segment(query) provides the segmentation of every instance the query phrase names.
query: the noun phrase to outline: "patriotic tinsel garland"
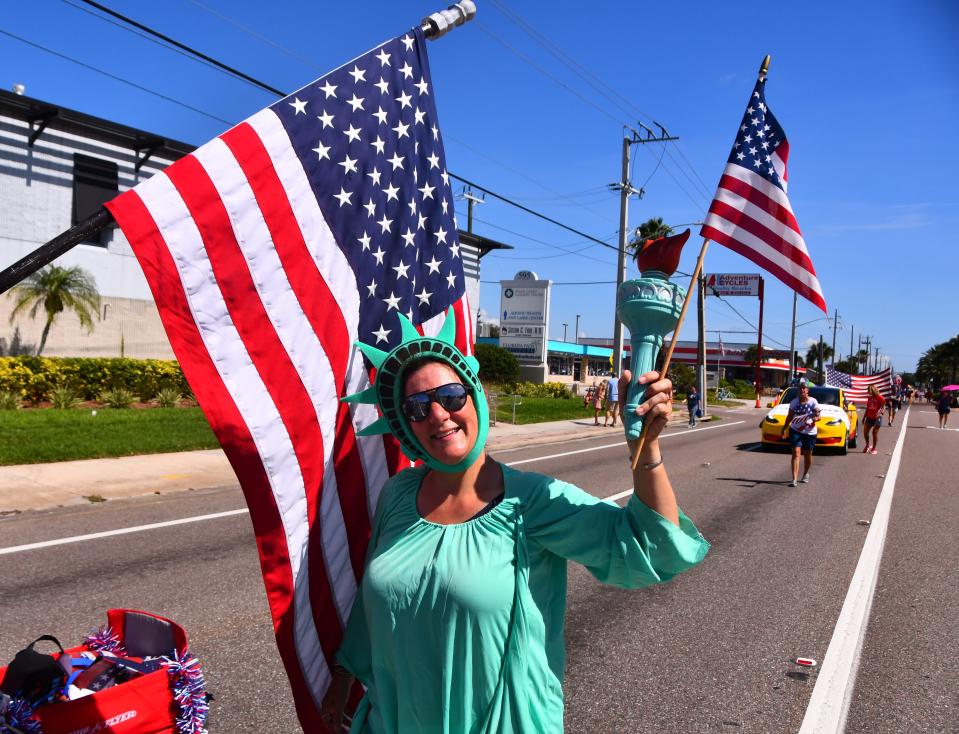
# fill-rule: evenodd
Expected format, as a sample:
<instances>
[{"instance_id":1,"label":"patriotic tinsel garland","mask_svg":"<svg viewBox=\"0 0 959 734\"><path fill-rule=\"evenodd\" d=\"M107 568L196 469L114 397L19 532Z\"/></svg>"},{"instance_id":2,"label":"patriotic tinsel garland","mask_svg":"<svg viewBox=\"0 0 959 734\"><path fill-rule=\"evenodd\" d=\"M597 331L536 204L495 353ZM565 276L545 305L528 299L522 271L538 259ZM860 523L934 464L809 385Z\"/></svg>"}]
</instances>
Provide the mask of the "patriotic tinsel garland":
<instances>
[{"instance_id":1,"label":"patriotic tinsel garland","mask_svg":"<svg viewBox=\"0 0 959 734\"><path fill-rule=\"evenodd\" d=\"M208 734L205 725L209 710L206 698L205 681L199 661L186 649L183 653L175 650L172 656L160 658L169 676L174 699L179 707L180 714L175 721L179 734Z\"/></svg>"},{"instance_id":2,"label":"patriotic tinsel garland","mask_svg":"<svg viewBox=\"0 0 959 734\"><path fill-rule=\"evenodd\" d=\"M17 697L12 697L5 710L0 713L0 731L7 731L10 726L12 731L18 730L24 734L42 734L42 729L39 721L34 715L33 707L24 699Z\"/></svg>"},{"instance_id":3,"label":"patriotic tinsel garland","mask_svg":"<svg viewBox=\"0 0 959 734\"><path fill-rule=\"evenodd\" d=\"M93 632L84 639L84 646L95 652L108 652L118 656L124 656L127 654L120 637L113 630L111 626L104 626Z\"/></svg>"}]
</instances>

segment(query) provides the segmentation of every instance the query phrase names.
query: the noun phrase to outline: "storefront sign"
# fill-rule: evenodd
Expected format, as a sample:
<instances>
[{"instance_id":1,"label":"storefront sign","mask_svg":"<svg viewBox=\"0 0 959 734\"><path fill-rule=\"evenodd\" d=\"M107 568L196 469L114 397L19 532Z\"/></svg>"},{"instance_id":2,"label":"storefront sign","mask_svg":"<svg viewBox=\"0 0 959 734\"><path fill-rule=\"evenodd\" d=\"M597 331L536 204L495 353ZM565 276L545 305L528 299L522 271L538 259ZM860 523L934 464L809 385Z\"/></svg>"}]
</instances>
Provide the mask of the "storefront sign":
<instances>
[{"instance_id":1,"label":"storefront sign","mask_svg":"<svg viewBox=\"0 0 959 734\"><path fill-rule=\"evenodd\" d=\"M759 296L760 274L705 274L706 295L731 296Z\"/></svg>"},{"instance_id":2,"label":"storefront sign","mask_svg":"<svg viewBox=\"0 0 959 734\"><path fill-rule=\"evenodd\" d=\"M551 280L537 280L536 274L530 271L519 271L513 280L501 280L500 346L514 354L522 364L544 366L546 357L549 314L549 305Z\"/></svg>"}]
</instances>

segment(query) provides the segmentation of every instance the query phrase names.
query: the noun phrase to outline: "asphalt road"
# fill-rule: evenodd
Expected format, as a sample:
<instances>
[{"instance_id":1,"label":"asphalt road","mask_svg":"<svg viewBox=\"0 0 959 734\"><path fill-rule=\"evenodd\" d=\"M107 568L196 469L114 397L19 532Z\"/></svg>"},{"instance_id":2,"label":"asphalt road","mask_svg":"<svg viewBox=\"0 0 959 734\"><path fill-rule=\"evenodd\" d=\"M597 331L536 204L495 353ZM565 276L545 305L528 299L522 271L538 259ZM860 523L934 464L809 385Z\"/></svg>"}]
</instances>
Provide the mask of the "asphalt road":
<instances>
[{"instance_id":1,"label":"asphalt road","mask_svg":"<svg viewBox=\"0 0 959 734\"><path fill-rule=\"evenodd\" d=\"M899 428L881 430L881 454L816 455L811 484L788 488L788 455L757 450L759 410L722 411L722 421L690 432L677 426L663 442L665 459L682 506L714 546L702 565L668 584L632 593L602 586L578 565L570 568L567 622L567 732L797 732L817 678L790 662L799 655L823 660L868 528L858 522L872 517ZM191 647L203 662L214 700L209 729L214 734L298 731L288 686L277 657L249 519L242 514L201 522L0 556L0 657L7 659L36 636L50 632L73 644L103 620L106 608L127 606L156 612L180 621L191 635ZM910 415L884 555L848 719L847 732L959 732L959 668L956 664L959 609L959 481L959 432L931 430L936 418L917 406ZM238 488L229 487L18 515L0 520L0 548L244 507ZM604 498L628 489L629 479L621 433L597 428L597 438L502 452L498 459L571 481Z\"/></svg>"}]
</instances>

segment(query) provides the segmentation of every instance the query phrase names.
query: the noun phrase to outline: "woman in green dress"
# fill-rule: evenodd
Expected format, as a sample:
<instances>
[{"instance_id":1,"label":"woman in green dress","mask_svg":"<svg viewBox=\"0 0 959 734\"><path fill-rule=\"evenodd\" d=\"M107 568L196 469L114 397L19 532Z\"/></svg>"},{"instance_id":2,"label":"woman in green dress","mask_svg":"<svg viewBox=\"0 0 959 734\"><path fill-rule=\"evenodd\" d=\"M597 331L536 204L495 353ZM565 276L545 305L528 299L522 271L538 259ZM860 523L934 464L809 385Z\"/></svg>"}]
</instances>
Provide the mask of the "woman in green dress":
<instances>
[{"instance_id":1,"label":"woman in green dress","mask_svg":"<svg viewBox=\"0 0 959 734\"><path fill-rule=\"evenodd\" d=\"M649 424L647 440L634 476L634 493L623 507L603 501L566 482L505 466L484 453L489 414L475 358L465 357L453 347L455 322L451 317L438 337L422 337L400 316L405 340L390 353L359 345L377 369L376 383L367 391L344 399L378 404L382 416L367 433L392 431L409 457L424 462L389 479L379 497L364 575L337 658L334 678L323 704L323 717L333 731L339 731L348 694L355 677L367 688L349 731L367 734L536 734L563 731L564 622L568 559L583 564L598 580L627 589L663 582L702 561L709 544L679 509L660 452L659 437L671 411L671 383L653 371L641 377L647 392L638 410Z\"/></svg>"}]
</instances>

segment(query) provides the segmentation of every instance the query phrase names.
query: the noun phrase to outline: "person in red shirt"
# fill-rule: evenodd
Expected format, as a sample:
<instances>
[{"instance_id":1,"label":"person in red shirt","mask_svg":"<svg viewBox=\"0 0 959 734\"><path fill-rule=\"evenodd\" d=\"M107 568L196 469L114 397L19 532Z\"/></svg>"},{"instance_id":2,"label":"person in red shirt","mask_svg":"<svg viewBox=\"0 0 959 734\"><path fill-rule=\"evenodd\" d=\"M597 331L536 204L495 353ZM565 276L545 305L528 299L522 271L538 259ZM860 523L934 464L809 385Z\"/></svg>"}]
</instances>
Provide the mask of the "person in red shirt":
<instances>
[{"instance_id":1,"label":"person in red shirt","mask_svg":"<svg viewBox=\"0 0 959 734\"><path fill-rule=\"evenodd\" d=\"M865 431L866 445L863 450L863 453L877 454L878 433L881 426L883 409L886 401L879 392L875 385L870 385L868 388L869 397L867 399L865 417L864 421L865 425ZM870 443L870 430L872 433L872 440Z\"/></svg>"}]
</instances>

